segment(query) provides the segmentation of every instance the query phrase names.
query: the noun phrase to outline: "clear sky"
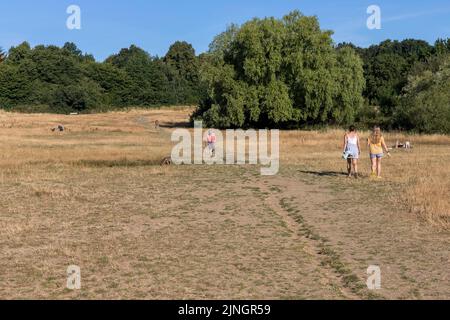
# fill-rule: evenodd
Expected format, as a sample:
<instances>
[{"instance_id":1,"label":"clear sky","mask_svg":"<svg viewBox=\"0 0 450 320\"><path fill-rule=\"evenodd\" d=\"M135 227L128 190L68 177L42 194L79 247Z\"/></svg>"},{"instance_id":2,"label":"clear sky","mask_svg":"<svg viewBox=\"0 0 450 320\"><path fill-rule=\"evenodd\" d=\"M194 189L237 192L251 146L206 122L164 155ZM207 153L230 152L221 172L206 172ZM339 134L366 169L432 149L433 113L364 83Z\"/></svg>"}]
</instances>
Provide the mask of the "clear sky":
<instances>
[{"instance_id":1,"label":"clear sky","mask_svg":"<svg viewBox=\"0 0 450 320\"><path fill-rule=\"evenodd\" d=\"M7 49L24 41L28 41L33 46L39 44L50 44L61 45L68 41L74 42L85 52L93 54L97 60L101 60L125 47L134 43L154 55L163 56L170 45L177 40L184 40L192 43L198 54L206 50L213 37L224 30L231 23L242 23L251 18L271 16L280 17L296 8L307 15L317 15L323 29L331 29L335 31L333 38L337 42L347 41L365 47L388 38L393 39L417 38L426 40L432 43L438 38L450 38L450 0L336 0L332 1L320 0L173 0L169 1L139 0L7 0L0 0L0 47ZM366 25L368 15L366 11L369 5L377 5L381 8L382 30L369 30ZM66 26L66 21L69 16L66 12L67 7L73 4L81 8L81 30L69 30Z\"/></svg>"}]
</instances>

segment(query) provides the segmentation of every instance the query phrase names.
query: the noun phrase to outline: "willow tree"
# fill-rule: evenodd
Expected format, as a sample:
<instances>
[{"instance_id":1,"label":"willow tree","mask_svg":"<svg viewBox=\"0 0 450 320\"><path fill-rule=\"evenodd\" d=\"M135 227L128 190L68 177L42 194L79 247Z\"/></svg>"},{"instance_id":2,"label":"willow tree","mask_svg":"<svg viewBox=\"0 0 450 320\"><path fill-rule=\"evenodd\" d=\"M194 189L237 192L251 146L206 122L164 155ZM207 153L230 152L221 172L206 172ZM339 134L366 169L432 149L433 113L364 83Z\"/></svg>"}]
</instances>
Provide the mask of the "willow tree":
<instances>
[{"instance_id":1,"label":"willow tree","mask_svg":"<svg viewBox=\"0 0 450 320\"><path fill-rule=\"evenodd\" d=\"M362 103L362 93L364 82L362 62L352 49L336 50L331 39L332 32L321 30L317 18L304 16L297 10L281 19L274 18L254 19L238 27L234 25L215 39L210 47L210 58L203 64L201 74L208 90L193 118L202 119L210 126L221 127L275 127L298 126L304 124L343 123L352 121L355 112Z\"/></svg>"}]
</instances>

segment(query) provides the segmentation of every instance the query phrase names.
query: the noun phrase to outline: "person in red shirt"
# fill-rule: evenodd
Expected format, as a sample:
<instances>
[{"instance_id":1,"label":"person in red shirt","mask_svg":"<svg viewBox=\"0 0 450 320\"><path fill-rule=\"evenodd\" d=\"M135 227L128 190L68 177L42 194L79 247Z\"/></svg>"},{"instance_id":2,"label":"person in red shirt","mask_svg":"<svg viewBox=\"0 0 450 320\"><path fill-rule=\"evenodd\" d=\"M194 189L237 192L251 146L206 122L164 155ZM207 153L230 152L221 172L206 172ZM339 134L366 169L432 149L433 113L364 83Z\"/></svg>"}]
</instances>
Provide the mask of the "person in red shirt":
<instances>
[{"instance_id":1,"label":"person in red shirt","mask_svg":"<svg viewBox=\"0 0 450 320\"><path fill-rule=\"evenodd\" d=\"M215 133L211 130L209 130L208 133L207 139L208 147L211 153L211 157L214 157L215 155L216 147L216 143L217 139Z\"/></svg>"}]
</instances>

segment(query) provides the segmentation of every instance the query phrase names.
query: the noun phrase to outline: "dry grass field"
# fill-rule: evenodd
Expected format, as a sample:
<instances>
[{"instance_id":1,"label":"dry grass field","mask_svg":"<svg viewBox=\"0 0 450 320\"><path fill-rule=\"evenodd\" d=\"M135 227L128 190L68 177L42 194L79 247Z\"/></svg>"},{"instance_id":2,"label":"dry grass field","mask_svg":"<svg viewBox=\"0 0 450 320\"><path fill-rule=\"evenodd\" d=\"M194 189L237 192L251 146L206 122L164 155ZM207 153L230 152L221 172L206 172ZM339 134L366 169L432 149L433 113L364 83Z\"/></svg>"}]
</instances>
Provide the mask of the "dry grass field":
<instances>
[{"instance_id":1,"label":"dry grass field","mask_svg":"<svg viewBox=\"0 0 450 320\"><path fill-rule=\"evenodd\" d=\"M360 163L361 179L348 179L345 174L345 162L340 160L343 132L338 130L282 132L280 138L280 173L274 177L260 176L257 166L159 166L161 159L169 155L173 146L170 139L173 128L185 124L192 108L178 108L73 116L0 113L0 299L360 299L450 299L449 263L450 231L450 206L448 194L450 190L450 136L407 136L391 133L385 135L389 145L398 141L411 141L414 147L411 151L394 150L392 158L384 160L384 178L380 181L370 181L368 155L364 153ZM382 271L382 290L370 291L365 286L367 267L378 264ZM69 265L81 266L82 290L71 291L66 288L66 270ZM49 130L62 123L67 130L61 133ZM154 126L154 120L162 122L159 131Z\"/></svg>"},{"instance_id":2,"label":"dry grass field","mask_svg":"<svg viewBox=\"0 0 450 320\"><path fill-rule=\"evenodd\" d=\"M448 195L450 191L450 137L441 135L407 135L399 133L384 133L386 141L389 147L394 147L397 141L403 142L410 141L413 146L413 150L397 149L392 150L392 158L384 159L383 172L384 181L382 183L394 188L387 196L401 207L402 204L419 218L425 220L429 223L450 231L450 201ZM283 152L283 162L287 164L303 164L320 171L332 171L336 172L344 170L346 165L336 159L342 149L344 132L337 130L329 130L325 132L285 132L282 136L281 144L284 151L292 150L293 152ZM371 132L361 132L360 137L363 154L359 164L360 173L368 179L370 171L370 162L368 154L367 139ZM376 200L376 195L368 193L368 201L383 201L382 199Z\"/></svg>"}]
</instances>

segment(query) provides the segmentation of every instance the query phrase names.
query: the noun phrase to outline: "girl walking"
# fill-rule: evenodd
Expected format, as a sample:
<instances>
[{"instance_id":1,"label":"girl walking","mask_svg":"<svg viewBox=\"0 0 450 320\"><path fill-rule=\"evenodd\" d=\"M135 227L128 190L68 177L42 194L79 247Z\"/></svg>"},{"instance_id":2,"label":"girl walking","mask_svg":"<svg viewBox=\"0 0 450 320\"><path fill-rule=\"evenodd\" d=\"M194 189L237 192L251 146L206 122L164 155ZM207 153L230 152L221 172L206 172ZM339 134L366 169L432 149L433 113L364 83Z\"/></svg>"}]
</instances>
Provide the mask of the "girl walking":
<instances>
[{"instance_id":1,"label":"girl walking","mask_svg":"<svg viewBox=\"0 0 450 320\"><path fill-rule=\"evenodd\" d=\"M385 140L382 134L380 127L375 126L372 133L368 139L368 146L370 150L370 155L372 170L371 177L381 179L381 166L382 160L384 156L384 150L389 157L390 153L388 148L386 145Z\"/></svg>"},{"instance_id":2,"label":"girl walking","mask_svg":"<svg viewBox=\"0 0 450 320\"><path fill-rule=\"evenodd\" d=\"M347 167L349 179L353 176L358 179L358 162L361 152L360 144L360 140L357 132L355 126L350 126L349 131L345 134L344 141L344 157L347 161Z\"/></svg>"},{"instance_id":3,"label":"girl walking","mask_svg":"<svg viewBox=\"0 0 450 320\"><path fill-rule=\"evenodd\" d=\"M215 157L216 147L217 138L213 130L209 130L208 132L207 139L208 147L211 154L211 157Z\"/></svg>"}]
</instances>

